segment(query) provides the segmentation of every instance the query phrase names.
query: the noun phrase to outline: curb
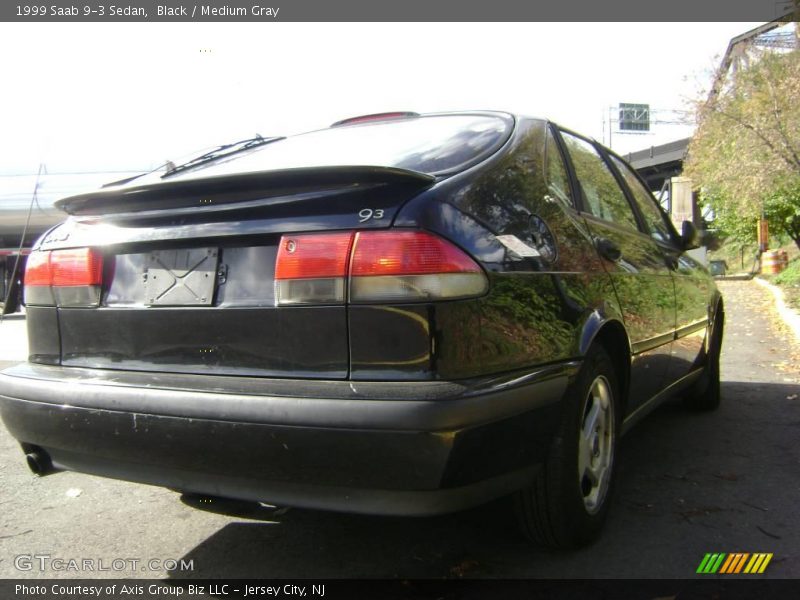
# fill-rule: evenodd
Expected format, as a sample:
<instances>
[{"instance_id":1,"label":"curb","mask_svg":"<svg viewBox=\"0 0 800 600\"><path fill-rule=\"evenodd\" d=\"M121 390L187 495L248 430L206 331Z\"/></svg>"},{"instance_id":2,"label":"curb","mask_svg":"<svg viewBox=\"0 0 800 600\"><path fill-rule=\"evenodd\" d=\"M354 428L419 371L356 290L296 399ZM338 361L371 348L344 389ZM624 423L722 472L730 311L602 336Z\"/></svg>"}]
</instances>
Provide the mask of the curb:
<instances>
[{"instance_id":1,"label":"curb","mask_svg":"<svg viewBox=\"0 0 800 600\"><path fill-rule=\"evenodd\" d=\"M721 276L715 276L714 279L716 280L731 281L737 281L750 280L754 278L756 274L750 273L744 273L746 274L741 274Z\"/></svg>"},{"instance_id":2,"label":"curb","mask_svg":"<svg viewBox=\"0 0 800 600\"><path fill-rule=\"evenodd\" d=\"M792 330L798 342L800 342L800 315L797 313L786 304L782 290L777 286L759 277L755 277L753 281L770 290L775 297L776 305L779 314L788 327Z\"/></svg>"}]
</instances>

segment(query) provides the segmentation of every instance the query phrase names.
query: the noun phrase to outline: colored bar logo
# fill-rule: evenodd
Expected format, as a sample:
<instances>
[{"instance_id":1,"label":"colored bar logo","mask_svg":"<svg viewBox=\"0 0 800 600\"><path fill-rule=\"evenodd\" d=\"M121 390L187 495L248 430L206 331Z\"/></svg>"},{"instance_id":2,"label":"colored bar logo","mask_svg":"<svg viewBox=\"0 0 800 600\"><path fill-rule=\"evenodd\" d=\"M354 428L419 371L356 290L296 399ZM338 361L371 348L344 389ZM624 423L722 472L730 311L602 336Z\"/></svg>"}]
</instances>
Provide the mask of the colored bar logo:
<instances>
[{"instance_id":1,"label":"colored bar logo","mask_svg":"<svg viewBox=\"0 0 800 600\"><path fill-rule=\"evenodd\" d=\"M728 554L724 553L706 553L695 573L702 574L763 574L767 566L773 557L773 553L732 553Z\"/></svg>"}]
</instances>

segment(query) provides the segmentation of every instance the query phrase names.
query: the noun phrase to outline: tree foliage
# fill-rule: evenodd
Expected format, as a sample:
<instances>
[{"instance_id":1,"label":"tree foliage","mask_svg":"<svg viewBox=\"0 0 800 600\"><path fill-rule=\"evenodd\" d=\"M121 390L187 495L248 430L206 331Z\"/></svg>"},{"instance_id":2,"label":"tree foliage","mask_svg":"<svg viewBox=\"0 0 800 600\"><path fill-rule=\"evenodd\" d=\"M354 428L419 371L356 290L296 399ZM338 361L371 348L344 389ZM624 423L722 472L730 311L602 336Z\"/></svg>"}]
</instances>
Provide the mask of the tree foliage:
<instances>
[{"instance_id":1,"label":"tree foliage","mask_svg":"<svg viewBox=\"0 0 800 600\"><path fill-rule=\"evenodd\" d=\"M759 214L766 213L772 225L787 233L800 246L800 49L784 53L764 52L738 71L726 91L713 102L698 107L698 128L690 146L684 172L701 187L719 219L719 225L729 233L741 239L751 237L745 228L754 227Z\"/></svg>"}]
</instances>

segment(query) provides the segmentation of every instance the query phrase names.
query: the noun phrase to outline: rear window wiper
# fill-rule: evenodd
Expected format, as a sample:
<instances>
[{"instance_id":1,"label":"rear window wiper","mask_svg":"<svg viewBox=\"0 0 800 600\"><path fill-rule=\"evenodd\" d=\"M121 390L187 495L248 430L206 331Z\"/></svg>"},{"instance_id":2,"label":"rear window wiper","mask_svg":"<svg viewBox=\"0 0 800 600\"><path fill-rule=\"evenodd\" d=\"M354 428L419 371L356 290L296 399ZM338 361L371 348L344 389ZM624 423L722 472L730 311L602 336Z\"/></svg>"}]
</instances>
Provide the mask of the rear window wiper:
<instances>
[{"instance_id":1,"label":"rear window wiper","mask_svg":"<svg viewBox=\"0 0 800 600\"><path fill-rule=\"evenodd\" d=\"M227 144L222 145L182 164L168 169L166 173L162 175L162 179L196 167L206 163L220 159L237 153L280 140L285 139L285 137L269 137L267 138L257 135L255 137Z\"/></svg>"}]
</instances>

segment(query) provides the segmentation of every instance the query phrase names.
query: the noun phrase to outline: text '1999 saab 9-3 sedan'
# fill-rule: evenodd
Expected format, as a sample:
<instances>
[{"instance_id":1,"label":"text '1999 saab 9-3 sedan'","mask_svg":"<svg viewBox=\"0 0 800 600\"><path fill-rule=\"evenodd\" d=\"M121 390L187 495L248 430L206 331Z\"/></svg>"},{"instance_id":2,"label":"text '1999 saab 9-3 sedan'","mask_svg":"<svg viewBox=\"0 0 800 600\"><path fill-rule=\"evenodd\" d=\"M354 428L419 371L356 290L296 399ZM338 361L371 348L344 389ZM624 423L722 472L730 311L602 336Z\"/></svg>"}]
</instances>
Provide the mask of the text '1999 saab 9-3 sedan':
<instances>
[{"instance_id":1,"label":"text '1999 saab 9-3 sedan'","mask_svg":"<svg viewBox=\"0 0 800 600\"><path fill-rule=\"evenodd\" d=\"M679 235L636 173L623 160L593 141L545 120L488 112L438 114L388 113L342 121L327 129L287 138L258 138L222 148L187 163L58 201L70 217L38 240L24 274L30 360L0 374L1 416L36 472L65 469L168 487L183 492L288 506L389 515L425 515L454 511L513 494L521 528L532 540L551 547L576 547L597 537L609 509L620 435L662 400L680 392L695 409L713 409L719 404L719 359L724 317L722 299L707 271L685 252L696 245L697 230L687 221Z\"/></svg>"}]
</instances>

